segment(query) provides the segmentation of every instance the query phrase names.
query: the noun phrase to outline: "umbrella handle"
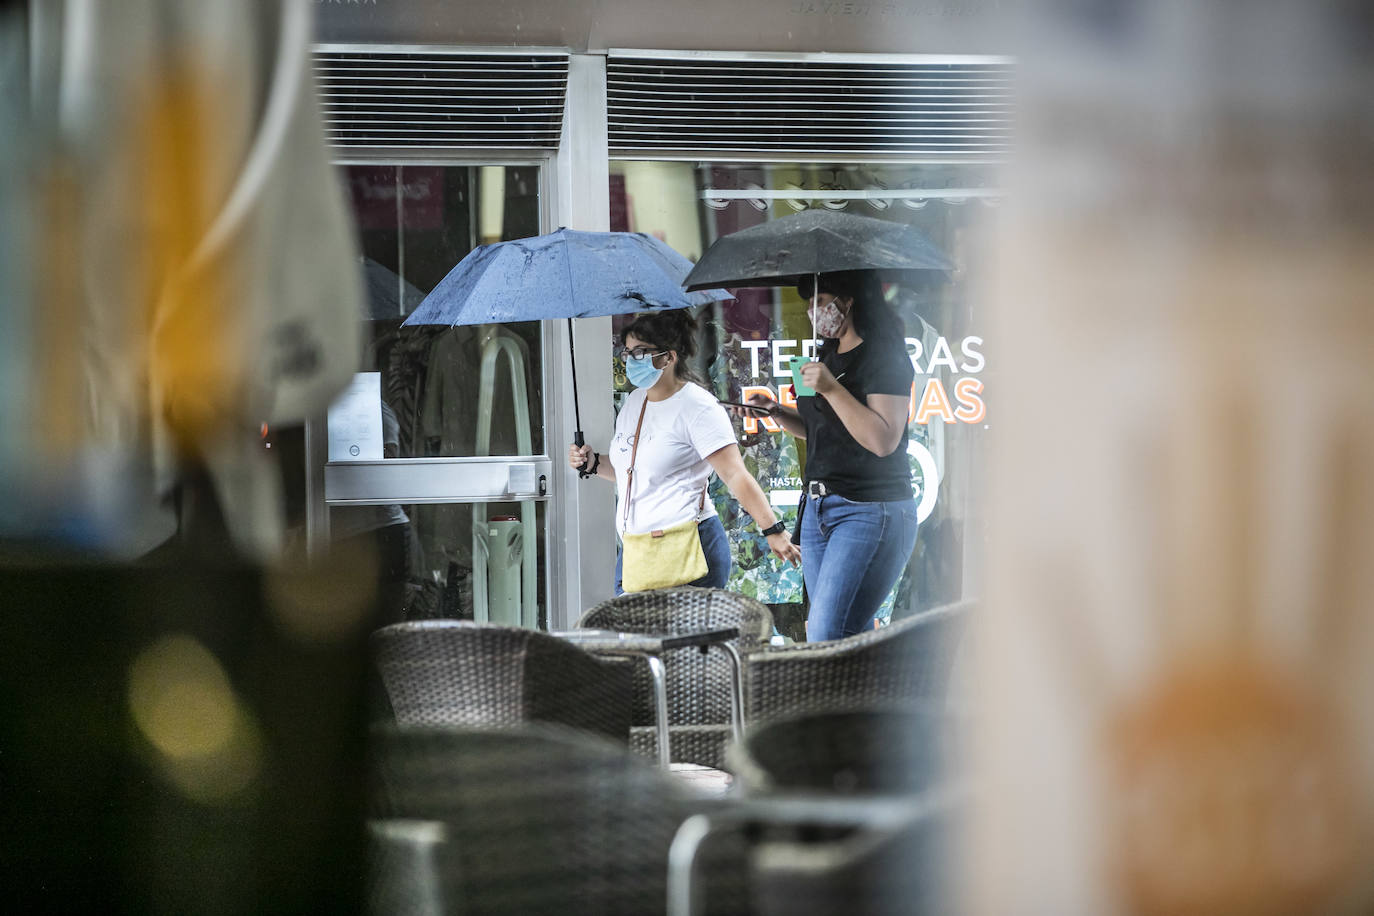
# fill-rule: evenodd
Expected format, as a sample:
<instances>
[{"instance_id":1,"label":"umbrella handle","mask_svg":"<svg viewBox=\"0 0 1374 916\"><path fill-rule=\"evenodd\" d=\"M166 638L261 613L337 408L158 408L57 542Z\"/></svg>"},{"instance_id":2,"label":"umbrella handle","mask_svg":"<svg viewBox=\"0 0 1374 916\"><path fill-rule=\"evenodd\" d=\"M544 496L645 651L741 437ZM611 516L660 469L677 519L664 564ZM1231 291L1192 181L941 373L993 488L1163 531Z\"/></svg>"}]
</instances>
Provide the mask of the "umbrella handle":
<instances>
[{"instance_id":1,"label":"umbrella handle","mask_svg":"<svg viewBox=\"0 0 1374 916\"><path fill-rule=\"evenodd\" d=\"M583 431L579 429L574 431L573 440L573 444L579 448L585 446L585 441ZM584 465L577 469L579 477L584 479L593 476L587 469L587 465L585 462Z\"/></svg>"},{"instance_id":2,"label":"umbrella handle","mask_svg":"<svg viewBox=\"0 0 1374 916\"><path fill-rule=\"evenodd\" d=\"M579 448L585 445L584 435L580 427L580 411L577 387L577 379L573 321L570 316L567 321L568 338L574 406L576 425L573 438L573 444ZM588 472L585 461L583 466L578 469L579 478L584 479L595 475Z\"/></svg>"}]
</instances>

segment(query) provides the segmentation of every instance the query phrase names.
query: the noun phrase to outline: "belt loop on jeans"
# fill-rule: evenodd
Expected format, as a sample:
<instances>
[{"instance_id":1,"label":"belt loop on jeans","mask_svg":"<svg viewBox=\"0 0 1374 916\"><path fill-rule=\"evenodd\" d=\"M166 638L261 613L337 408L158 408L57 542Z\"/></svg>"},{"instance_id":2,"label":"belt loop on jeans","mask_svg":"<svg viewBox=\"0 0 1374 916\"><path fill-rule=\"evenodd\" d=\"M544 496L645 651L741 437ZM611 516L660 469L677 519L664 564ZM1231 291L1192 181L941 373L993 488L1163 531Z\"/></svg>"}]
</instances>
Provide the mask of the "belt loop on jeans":
<instances>
[{"instance_id":1,"label":"belt loop on jeans","mask_svg":"<svg viewBox=\"0 0 1374 916\"><path fill-rule=\"evenodd\" d=\"M830 495L834 492L821 481L808 481L806 489L808 496L817 498Z\"/></svg>"}]
</instances>

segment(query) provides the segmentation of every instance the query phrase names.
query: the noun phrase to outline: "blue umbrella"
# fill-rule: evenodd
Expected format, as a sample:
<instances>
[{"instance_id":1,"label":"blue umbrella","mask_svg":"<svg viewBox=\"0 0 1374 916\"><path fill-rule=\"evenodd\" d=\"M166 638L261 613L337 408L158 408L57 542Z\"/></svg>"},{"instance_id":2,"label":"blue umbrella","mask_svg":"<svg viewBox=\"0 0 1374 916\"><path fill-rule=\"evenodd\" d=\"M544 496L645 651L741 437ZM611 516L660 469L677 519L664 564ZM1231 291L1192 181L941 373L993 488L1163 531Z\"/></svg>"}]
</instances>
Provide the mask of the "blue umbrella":
<instances>
[{"instance_id":1,"label":"blue umbrella","mask_svg":"<svg viewBox=\"0 0 1374 916\"><path fill-rule=\"evenodd\" d=\"M430 325L451 326L565 318L568 322L576 421L575 444L582 445L571 319L691 307L733 298L721 288L684 293L682 284L693 264L662 241L642 233L614 232L587 232L561 228L552 233L477 247L459 262L403 322L403 326Z\"/></svg>"}]
</instances>

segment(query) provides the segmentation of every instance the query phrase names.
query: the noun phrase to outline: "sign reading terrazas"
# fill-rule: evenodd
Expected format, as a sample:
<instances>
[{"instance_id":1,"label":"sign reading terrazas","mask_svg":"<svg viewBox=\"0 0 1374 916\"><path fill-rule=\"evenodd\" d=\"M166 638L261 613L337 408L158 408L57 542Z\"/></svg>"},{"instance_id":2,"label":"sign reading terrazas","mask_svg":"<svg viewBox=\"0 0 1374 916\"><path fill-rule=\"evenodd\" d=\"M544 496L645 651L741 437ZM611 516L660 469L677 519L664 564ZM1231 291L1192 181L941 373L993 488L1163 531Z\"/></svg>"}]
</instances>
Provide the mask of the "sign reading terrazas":
<instances>
[{"instance_id":1,"label":"sign reading terrazas","mask_svg":"<svg viewBox=\"0 0 1374 916\"><path fill-rule=\"evenodd\" d=\"M926 353L919 339L906 337L906 347L917 376L911 388L908 422L917 424L942 423L982 423L987 416L983 395L984 386L978 375L985 367L981 337L969 336L957 342L957 348L941 335ZM795 408L796 400L791 385L790 359L794 356L810 357L814 355L814 343L811 339L742 340L739 345L748 352L750 360L750 383L742 385L740 398L747 401L753 395L761 395ZM760 422L767 432L780 432L781 424L770 418L744 418L743 431L747 434L758 433Z\"/></svg>"}]
</instances>

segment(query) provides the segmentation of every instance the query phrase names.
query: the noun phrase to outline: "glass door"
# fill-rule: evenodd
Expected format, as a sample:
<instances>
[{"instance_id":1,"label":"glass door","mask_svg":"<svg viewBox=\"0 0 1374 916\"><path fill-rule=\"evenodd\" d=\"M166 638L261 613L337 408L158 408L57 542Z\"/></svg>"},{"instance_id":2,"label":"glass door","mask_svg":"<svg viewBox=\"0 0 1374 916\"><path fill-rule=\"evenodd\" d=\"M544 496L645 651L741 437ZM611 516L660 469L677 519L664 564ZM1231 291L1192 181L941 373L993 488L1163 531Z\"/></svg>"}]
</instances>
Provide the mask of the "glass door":
<instances>
[{"instance_id":1,"label":"glass door","mask_svg":"<svg viewBox=\"0 0 1374 916\"><path fill-rule=\"evenodd\" d=\"M540 322L470 325L405 325L405 319L463 257L478 245L539 234L546 219L543 163L344 162L342 168L360 240L360 269L366 289L364 352L352 386L331 406L323 434L313 438L322 470L325 513L311 531L316 543L368 549L380 559L379 579L389 620L451 617L530 627L547 626L545 509L552 472L545 445L544 336Z\"/></svg>"}]
</instances>

